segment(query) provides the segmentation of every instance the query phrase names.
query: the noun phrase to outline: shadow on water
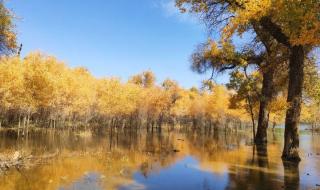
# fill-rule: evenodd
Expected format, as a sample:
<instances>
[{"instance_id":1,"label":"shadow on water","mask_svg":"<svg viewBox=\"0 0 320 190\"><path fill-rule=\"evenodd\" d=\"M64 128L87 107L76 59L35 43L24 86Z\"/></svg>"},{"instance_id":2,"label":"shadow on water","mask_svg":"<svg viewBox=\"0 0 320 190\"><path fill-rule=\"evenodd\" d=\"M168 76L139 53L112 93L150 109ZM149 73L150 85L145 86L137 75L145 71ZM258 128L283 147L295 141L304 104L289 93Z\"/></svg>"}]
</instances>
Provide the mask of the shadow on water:
<instances>
[{"instance_id":1,"label":"shadow on water","mask_svg":"<svg viewBox=\"0 0 320 190\"><path fill-rule=\"evenodd\" d=\"M25 154L39 155L59 151L59 156L43 164L18 171L13 169L0 176L0 189L19 189L23 190L32 189L58 189L62 190L77 189L119 189L123 190L138 189L148 189L152 190L165 189L201 189L205 190L218 189L305 189L316 188L317 181L320 177L320 156L302 153L303 161L299 166L288 163L283 163L280 157L282 147L281 134L274 134L270 133L269 146L252 146L251 133L242 131L230 132L215 130L208 132L193 130L158 131L150 132L139 130L114 130L101 130L97 132L87 131L83 132L66 130L62 131L46 130L38 130L29 133L28 137L17 139L14 132L0 132L0 147L1 153L11 153L15 151L19 151ZM304 134L301 138L302 148L308 152L320 152L318 139L319 135ZM310 172L310 176L306 175L306 171Z\"/></svg>"}]
</instances>

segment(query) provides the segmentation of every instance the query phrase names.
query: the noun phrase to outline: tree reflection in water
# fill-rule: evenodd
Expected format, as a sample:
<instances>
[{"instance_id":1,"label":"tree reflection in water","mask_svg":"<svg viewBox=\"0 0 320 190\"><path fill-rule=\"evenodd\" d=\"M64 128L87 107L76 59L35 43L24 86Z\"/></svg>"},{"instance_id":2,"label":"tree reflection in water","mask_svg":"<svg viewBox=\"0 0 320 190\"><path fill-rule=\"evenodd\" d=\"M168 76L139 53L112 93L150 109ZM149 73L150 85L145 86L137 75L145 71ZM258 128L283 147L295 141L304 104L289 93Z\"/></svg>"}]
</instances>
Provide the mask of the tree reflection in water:
<instances>
[{"instance_id":1,"label":"tree reflection in water","mask_svg":"<svg viewBox=\"0 0 320 190\"><path fill-rule=\"evenodd\" d=\"M285 162L284 160L283 164L284 170L284 189L289 190L296 190L300 189L300 178L299 167L299 163L289 162Z\"/></svg>"},{"instance_id":2,"label":"tree reflection in water","mask_svg":"<svg viewBox=\"0 0 320 190\"><path fill-rule=\"evenodd\" d=\"M312 178L301 178L298 165L282 163L280 156L283 143L274 138L283 134L272 134L268 146L252 146L251 133L241 132L229 132L214 130L207 132L196 129L192 130L177 129L171 130L154 131L132 130L128 129L122 130L112 129L114 130L93 132L89 135L82 135L72 131L58 131L43 130L31 132L28 138L17 141L15 135L8 135L1 133L0 148L1 152L11 152L18 150L37 155L59 151L58 157L42 165L18 171L14 170L9 171L6 175L2 175L0 181L0 189L32 189L37 190L50 189L129 189L142 188L154 190L167 188L188 189L280 189L303 189L314 188L320 176L318 157L306 157L300 166L300 170L305 171L305 167L311 164L317 166L311 169ZM319 138L312 137L302 139L302 145L311 152L319 152L319 148L312 141ZM87 179L93 179L88 184Z\"/></svg>"}]
</instances>

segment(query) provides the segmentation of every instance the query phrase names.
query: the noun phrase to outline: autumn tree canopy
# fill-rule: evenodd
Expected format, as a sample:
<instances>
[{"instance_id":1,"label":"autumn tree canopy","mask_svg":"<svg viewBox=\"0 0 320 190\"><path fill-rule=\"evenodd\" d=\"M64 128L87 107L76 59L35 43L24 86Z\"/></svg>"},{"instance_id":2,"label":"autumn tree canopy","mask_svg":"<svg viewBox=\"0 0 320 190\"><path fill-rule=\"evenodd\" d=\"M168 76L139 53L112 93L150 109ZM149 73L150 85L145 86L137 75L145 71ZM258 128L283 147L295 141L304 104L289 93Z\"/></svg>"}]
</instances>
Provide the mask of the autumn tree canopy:
<instances>
[{"instance_id":1,"label":"autumn tree canopy","mask_svg":"<svg viewBox=\"0 0 320 190\"><path fill-rule=\"evenodd\" d=\"M281 1L265 0L259 1L251 0L247 1L237 0L232 1L226 0L176 0L176 4L182 12L190 11L191 12L199 13L208 25L210 29L220 29L220 42L222 44L231 39L236 35L241 36L246 33L253 32L259 39L265 45L270 37L280 44L284 46L288 49L289 55L288 60L289 64L288 71L288 92L287 101L288 103L285 126L285 143L282 158L286 160L296 161L300 161L298 150L299 144L298 126L300 119L304 74L304 69L305 59L309 52L315 47L319 46L320 24L319 8L320 2L316 0L298 1L279 0ZM264 116L258 119L266 118L265 111L260 113ZM265 38L261 36L261 32L269 37ZM277 50L271 51L276 55ZM261 102L261 105L266 104L266 102Z\"/></svg>"},{"instance_id":2,"label":"autumn tree canopy","mask_svg":"<svg viewBox=\"0 0 320 190\"><path fill-rule=\"evenodd\" d=\"M37 52L30 54L22 59L18 57L1 57L0 62L0 123L4 126L18 125L18 127L35 124L46 127L80 126L97 123L113 126L133 126L138 125L157 126L163 123L195 123L224 123L228 118L237 122L247 123L248 117L243 109L233 109L229 108L230 91L220 85L211 85L210 90L194 89L183 89L175 80L167 79L157 86L154 73L150 71L145 71L130 78L128 82L123 82L118 78L113 77L97 79L86 68L71 68L55 58Z\"/></svg>"},{"instance_id":3,"label":"autumn tree canopy","mask_svg":"<svg viewBox=\"0 0 320 190\"><path fill-rule=\"evenodd\" d=\"M16 37L15 28L13 21L13 16L11 12L5 7L3 0L1 0L0 3L0 27L0 55L13 53L17 47L17 41Z\"/></svg>"}]
</instances>

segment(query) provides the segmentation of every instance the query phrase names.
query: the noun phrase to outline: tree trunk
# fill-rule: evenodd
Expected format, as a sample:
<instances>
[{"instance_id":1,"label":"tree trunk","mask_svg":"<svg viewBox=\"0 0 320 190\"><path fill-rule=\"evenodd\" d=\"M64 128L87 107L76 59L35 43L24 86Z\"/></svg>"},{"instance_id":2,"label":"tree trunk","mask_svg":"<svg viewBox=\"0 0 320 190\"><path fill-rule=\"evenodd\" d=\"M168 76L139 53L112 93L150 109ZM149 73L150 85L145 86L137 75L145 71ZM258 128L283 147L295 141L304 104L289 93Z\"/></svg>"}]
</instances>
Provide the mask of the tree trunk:
<instances>
[{"instance_id":1,"label":"tree trunk","mask_svg":"<svg viewBox=\"0 0 320 190\"><path fill-rule=\"evenodd\" d=\"M255 142L255 138L256 134L255 129L255 120L254 115L253 108L250 96L247 96L247 101L250 113L252 125L253 141L254 142Z\"/></svg>"},{"instance_id":2,"label":"tree trunk","mask_svg":"<svg viewBox=\"0 0 320 190\"><path fill-rule=\"evenodd\" d=\"M300 119L301 106L304 75L303 71L305 54L304 51L303 46L294 46L290 48L289 76L288 96L287 100L288 106L286 114L285 126L284 143L284 147L282 155L282 159L285 160L298 162L301 160L299 156L299 134L298 127Z\"/></svg>"},{"instance_id":3,"label":"tree trunk","mask_svg":"<svg viewBox=\"0 0 320 190\"><path fill-rule=\"evenodd\" d=\"M261 93L260 106L258 122L257 132L255 140L255 143L259 145L268 143L267 142L267 132L269 117L268 118L269 112L269 105L272 99L273 91L273 83L274 73L275 67L271 65L266 70L263 75L263 81Z\"/></svg>"},{"instance_id":4,"label":"tree trunk","mask_svg":"<svg viewBox=\"0 0 320 190\"><path fill-rule=\"evenodd\" d=\"M276 122L274 120L273 122L272 131L274 131L276 126Z\"/></svg>"},{"instance_id":5,"label":"tree trunk","mask_svg":"<svg viewBox=\"0 0 320 190\"><path fill-rule=\"evenodd\" d=\"M26 116L24 116L23 119L23 130L22 135L25 136L26 126Z\"/></svg>"},{"instance_id":6,"label":"tree trunk","mask_svg":"<svg viewBox=\"0 0 320 190\"><path fill-rule=\"evenodd\" d=\"M253 110L253 100L252 102L250 91L249 91L246 98L247 100L248 107L250 112L252 123L253 140L253 144L256 140L255 139L256 135L255 126L255 118ZM247 74L247 69L245 66L244 70L245 76L248 81L249 79L249 78Z\"/></svg>"}]
</instances>

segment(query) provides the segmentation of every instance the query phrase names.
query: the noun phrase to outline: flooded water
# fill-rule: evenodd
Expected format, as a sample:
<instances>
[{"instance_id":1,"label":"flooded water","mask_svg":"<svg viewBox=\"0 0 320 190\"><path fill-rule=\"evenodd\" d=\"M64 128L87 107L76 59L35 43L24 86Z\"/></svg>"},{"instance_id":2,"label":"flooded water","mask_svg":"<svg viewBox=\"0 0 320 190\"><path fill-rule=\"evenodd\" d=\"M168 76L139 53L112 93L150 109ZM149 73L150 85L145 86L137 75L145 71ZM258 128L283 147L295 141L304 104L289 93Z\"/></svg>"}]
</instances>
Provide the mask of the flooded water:
<instances>
[{"instance_id":1,"label":"flooded water","mask_svg":"<svg viewBox=\"0 0 320 190\"><path fill-rule=\"evenodd\" d=\"M24 169L11 169L5 173L0 175L0 189L9 190L13 189L22 190L102 190L106 189L135 190L145 189L156 190L190 190L245 189L320 189L320 135L305 132L301 134L301 154L302 160L299 165L283 163L280 157L282 148L282 133L269 133L269 143L267 147L252 147L251 132L239 132L226 133L222 131L208 134L190 131L188 132L182 131L155 133L148 133L144 131L127 131L91 133L78 133L70 131L61 131L39 130L29 134L29 136L17 140L16 134L12 132L0 132L0 149L2 154L8 154L18 151L25 155L31 155L35 157L43 155L56 155L55 157L45 160L40 165L30 166Z\"/></svg>"}]
</instances>

